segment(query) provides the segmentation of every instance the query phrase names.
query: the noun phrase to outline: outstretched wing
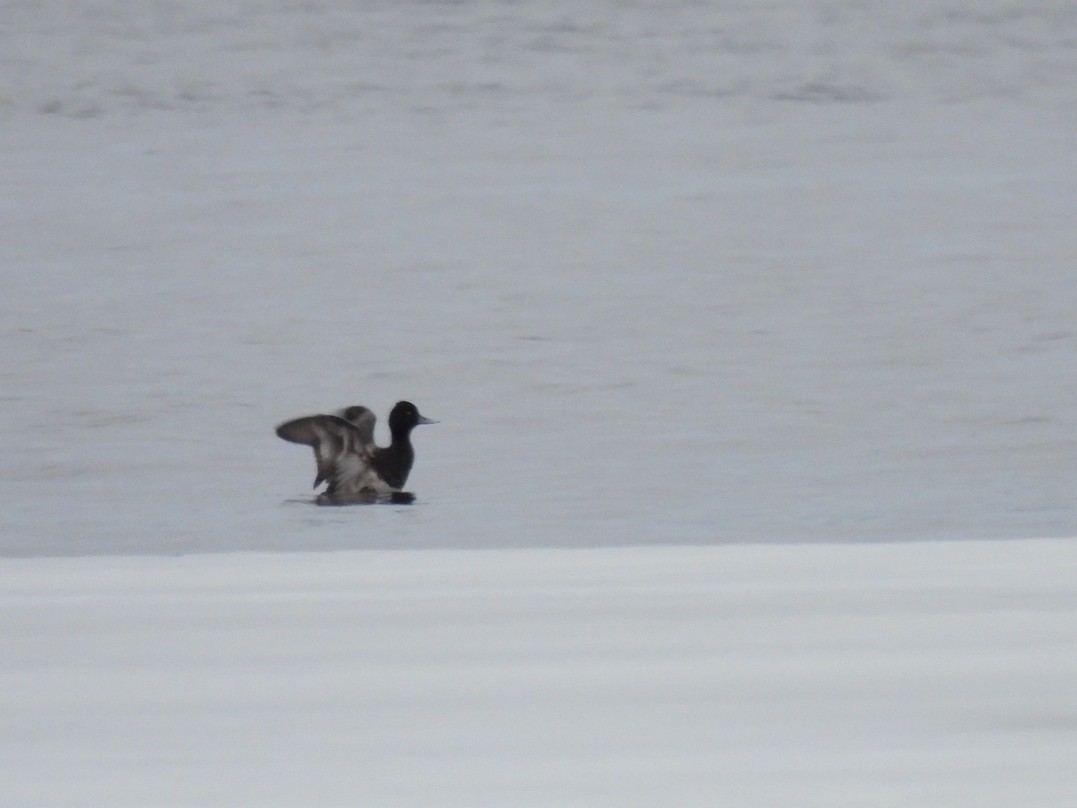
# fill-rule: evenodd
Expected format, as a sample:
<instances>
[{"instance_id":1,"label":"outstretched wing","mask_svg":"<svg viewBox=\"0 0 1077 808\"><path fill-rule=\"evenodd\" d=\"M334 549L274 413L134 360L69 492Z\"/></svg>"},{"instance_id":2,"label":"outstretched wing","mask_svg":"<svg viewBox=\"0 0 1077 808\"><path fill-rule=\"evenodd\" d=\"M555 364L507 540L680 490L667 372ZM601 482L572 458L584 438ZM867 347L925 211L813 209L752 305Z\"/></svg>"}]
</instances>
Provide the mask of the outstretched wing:
<instances>
[{"instance_id":1,"label":"outstretched wing","mask_svg":"<svg viewBox=\"0 0 1077 808\"><path fill-rule=\"evenodd\" d=\"M353 405L337 411L335 415L349 422L359 430L362 443L368 445L374 443L374 432L376 421L376 416L372 410L362 405Z\"/></svg>"},{"instance_id":2,"label":"outstretched wing","mask_svg":"<svg viewBox=\"0 0 1077 808\"><path fill-rule=\"evenodd\" d=\"M317 476L314 484L315 488L324 481L336 479L346 469L348 474L354 474L365 462L367 444L362 430L353 423L334 415L314 415L291 420L279 425L275 433L285 441L312 446L317 466Z\"/></svg>"}]
</instances>

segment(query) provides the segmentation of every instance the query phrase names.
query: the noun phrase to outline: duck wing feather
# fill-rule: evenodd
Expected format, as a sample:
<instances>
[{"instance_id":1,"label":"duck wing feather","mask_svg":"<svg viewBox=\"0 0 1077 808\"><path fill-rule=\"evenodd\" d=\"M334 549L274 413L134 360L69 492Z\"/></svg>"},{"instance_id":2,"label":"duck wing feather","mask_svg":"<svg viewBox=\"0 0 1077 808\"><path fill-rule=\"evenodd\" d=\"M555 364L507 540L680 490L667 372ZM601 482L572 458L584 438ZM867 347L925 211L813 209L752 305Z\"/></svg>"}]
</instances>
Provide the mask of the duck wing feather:
<instances>
[{"instance_id":1,"label":"duck wing feather","mask_svg":"<svg viewBox=\"0 0 1077 808\"><path fill-rule=\"evenodd\" d=\"M368 447L367 430L337 416L322 414L298 418L280 424L276 429L276 434L286 441L311 446L314 452L317 468L317 474L314 484L315 489L322 482L335 480L345 473L349 476L360 473L368 463Z\"/></svg>"}]
</instances>

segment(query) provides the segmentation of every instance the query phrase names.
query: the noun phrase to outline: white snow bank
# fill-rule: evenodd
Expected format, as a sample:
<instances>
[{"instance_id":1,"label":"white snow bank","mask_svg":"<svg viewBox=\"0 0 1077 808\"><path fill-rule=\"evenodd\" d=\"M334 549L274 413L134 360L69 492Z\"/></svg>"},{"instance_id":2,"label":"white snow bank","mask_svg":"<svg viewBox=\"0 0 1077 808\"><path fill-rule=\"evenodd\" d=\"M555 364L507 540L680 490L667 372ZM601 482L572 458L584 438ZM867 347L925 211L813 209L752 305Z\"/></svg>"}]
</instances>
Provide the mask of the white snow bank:
<instances>
[{"instance_id":1,"label":"white snow bank","mask_svg":"<svg viewBox=\"0 0 1077 808\"><path fill-rule=\"evenodd\" d=\"M1077 647L1074 624L1077 542L1047 541L885 545L365 553L0 560L0 751L3 805L213 806L333 806L624 805L964 806L1065 805L1077 791Z\"/></svg>"}]
</instances>

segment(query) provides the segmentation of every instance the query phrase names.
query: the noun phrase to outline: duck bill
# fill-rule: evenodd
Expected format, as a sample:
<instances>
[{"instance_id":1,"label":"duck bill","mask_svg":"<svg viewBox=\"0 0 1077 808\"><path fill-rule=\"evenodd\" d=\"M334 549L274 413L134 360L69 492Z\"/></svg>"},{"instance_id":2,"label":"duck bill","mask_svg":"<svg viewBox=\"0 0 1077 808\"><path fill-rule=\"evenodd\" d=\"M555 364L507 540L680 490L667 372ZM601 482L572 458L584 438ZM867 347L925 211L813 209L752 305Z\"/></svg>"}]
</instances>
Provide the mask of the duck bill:
<instances>
[{"instance_id":1,"label":"duck bill","mask_svg":"<svg viewBox=\"0 0 1077 808\"><path fill-rule=\"evenodd\" d=\"M417 424L419 425L436 424L440 422L420 415Z\"/></svg>"}]
</instances>

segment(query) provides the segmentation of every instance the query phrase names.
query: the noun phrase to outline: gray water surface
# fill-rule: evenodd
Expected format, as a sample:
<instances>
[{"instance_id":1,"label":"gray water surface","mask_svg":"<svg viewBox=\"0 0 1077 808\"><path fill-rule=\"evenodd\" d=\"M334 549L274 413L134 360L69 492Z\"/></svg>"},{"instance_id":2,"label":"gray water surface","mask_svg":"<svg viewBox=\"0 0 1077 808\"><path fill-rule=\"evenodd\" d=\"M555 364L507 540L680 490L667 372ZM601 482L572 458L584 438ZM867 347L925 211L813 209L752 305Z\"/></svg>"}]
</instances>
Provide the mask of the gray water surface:
<instances>
[{"instance_id":1,"label":"gray water surface","mask_svg":"<svg viewBox=\"0 0 1077 808\"><path fill-rule=\"evenodd\" d=\"M215 8L82 3L46 12L11 10L0 33L0 171L6 190L0 222L0 555L416 547L562 546L779 541L882 541L1077 535L1077 227L1077 10L1070 3L956 3L668 4L312 4L281 11L242 1ZM384 415L402 397L442 423L415 432L414 507L321 509L303 502L315 473L309 451L275 439L272 427L286 418L362 402Z\"/></svg>"}]
</instances>

